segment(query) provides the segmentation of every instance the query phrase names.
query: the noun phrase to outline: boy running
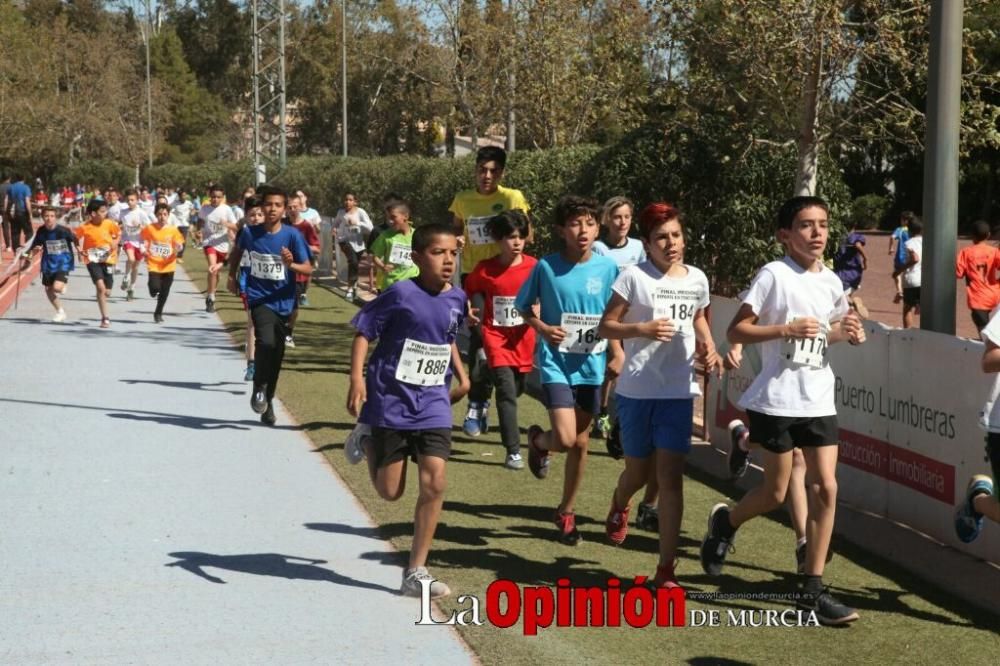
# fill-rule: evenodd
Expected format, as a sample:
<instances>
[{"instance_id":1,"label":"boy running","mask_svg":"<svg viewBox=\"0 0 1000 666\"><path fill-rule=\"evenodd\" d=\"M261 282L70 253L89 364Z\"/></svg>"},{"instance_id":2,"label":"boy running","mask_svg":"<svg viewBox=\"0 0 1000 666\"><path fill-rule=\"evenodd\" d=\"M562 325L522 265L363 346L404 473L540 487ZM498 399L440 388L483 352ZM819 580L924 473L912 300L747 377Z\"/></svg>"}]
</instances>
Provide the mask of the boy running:
<instances>
[{"instance_id":1,"label":"boy running","mask_svg":"<svg viewBox=\"0 0 1000 666\"><path fill-rule=\"evenodd\" d=\"M908 259L905 244L910 239L909 225L916 217L912 211L903 211L900 216L899 226L893 231L890 240L888 254L893 256L893 278L896 291L893 303L901 303L903 299L903 288L899 273Z\"/></svg>"},{"instance_id":2,"label":"boy running","mask_svg":"<svg viewBox=\"0 0 1000 666\"><path fill-rule=\"evenodd\" d=\"M214 265L227 263L238 221L233 211L225 202L225 194L222 186L212 185L209 189L209 204L201 207L198 214L199 220L203 223L202 234L202 245L208 262L209 270L207 277L206 312L211 313L215 311L215 300L219 269L211 270Z\"/></svg>"},{"instance_id":3,"label":"boy running","mask_svg":"<svg viewBox=\"0 0 1000 666\"><path fill-rule=\"evenodd\" d=\"M907 257L900 267L892 276L902 278L902 297L903 307L902 312L903 328L909 328L913 326L915 314L919 314L920 310L922 275L922 221L915 217L908 222L909 237L903 245Z\"/></svg>"},{"instance_id":4,"label":"boy running","mask_svg":"<svg viewBox=\"0 0 1000 666\"><path fill-rule=\"evenodd\" d=\"M376 239L372 245L373 263L379 271L379 290L385 290L396 282L414 277L419 274L419 269L411 259L411 245L413 233L409 218L410 214L409 206L404 201L394 200L386 204L385 210L389 223L389 228Z\"/></svg>"},{"instance_id":5,"label":"boy running","mask_svg":"<svg viewBox=\"0 0 1000 666\"><path fill-rule=\"evenodd\" d=\"M251 408L260 415L262 423L273 426L276 421L272 403L283 360L288 321L295 303L295 288L294 275L301 273L308 275L312 273L309 252L301 235L293 228L282 223L288 201L286 191L270 186L261 186L258 190L264 209L264 223L244 228L229 259L228 291L239 296L237 279L242 255L249 252L251 264L246 286L246 292L255 331L255 371L251 396Z\"/></svg>"},{"instance_id":6,"label":"boy running","mask_svg":"<svg viewBox=\"0 0 1000 666\"><path fill-rule=\"evenodd\" d=\"M68 275L74 268L74 251L76 247L76 237L72 231L66 227L57 224L57 210L53 207L48 207L42 210L43 226L38 229L29 251L42 251L41 267L42 281L47 297L55 310L55 314L52 321L61 322L66 319L66 314L59 299L65 288L68 281ZM30 261L25 255L22 259L26 268Z\"/></svg>"},{"instance_id":7,"label":"boy running","mask_svg":"<svg viewBox=\"0 0 1000 666\"><path fill-rule=\"evenodd\" d=\"M981 220L974 222L972 230L973 245L963 248L959 253L956 262L956 279L965 279L967 303L974 324L980 333L990 320L990 314L1000 301L1000 286L997 275L1000 265L1000 251L988 242L991 234L991 229L987 222Z\"/></svg>"},{"instance_id":8,"label":"boy running","mask_svg":"<svg viewBox=\"0 0 1000 666\"><path fill-rule=\"evenodd\" d=\"M480 262L497 255L497 247L486 228L487 221L503 211L518 209L528 213L530 208L521 191L500 185L506 167L507 153L502 147L486 146L478 150L476 156L475 189L460 191L454 198L449 209L462 253L461 264L463 285L466 278ZM482 353L482 341L477 331L471 330L468 350L472 388L469 394L469 410L463 425L464 432L471 437L486 432L489 403L493 390L492 376L485 358Z\"/></svg>"},{"instance_id":9,"label":"boy running","mask_svg":"<svg viewBox=\"0 0 1000 666\"><path fill-rule=\"evenodd\" d=\"M247 321L245 337L245 352L247 363L244 377L244 381L253 381L255 374L255 340L253 322L247 298L246 286L251 266L249 253L243 253L240 262L237 283L240 298L247 316ZM257 225L263 223L264 217L262 202L260 198L255 195L246 199L244 203L245 217L238 222L237 239L241 235L244 227Z\"/></svg>"},{"instance_id":10,"label":"boy running","mask_svg":"<svg viewBox=\"0 0 1000 666\"><path fill-rule=\"evenodd\" d=\"M344 207L338 211L334 223L335 233L338 244L346 259L348 266L348 273L347 278L348 287L345 294L346 300L353 301L356 294L360 258L366 253L366 243L373 230L373 224L366 211L358 206L357 199L354 193L349 192L344 195Z\"/></svg>"},{"instance_id":11,"label":"boy running","mask_svg":"<svg viewBox=\"0 0 1000 666\"><path fill-rule=\"evenodd\" d=\"M575 524L574 510L586 463L590 424L599 407L599 390L604 378L607 341L599 337L597 330L604 309L611 296L611 288L619 270L613 260L592 254L592 246L598 235L597 201L572 195L561 198L555 209L556 235L561 236L565 245L561 252L544 257L538 262L516 298L515 305L525 321L540 337L536 351L536 365L540 371L544 403L549 413L551 430L547 432L535 424L528 429L529 468L538 479L546 478L552 452L567 452L563 494L554 516L560 542L575 546L581 538ZM540 316L533 311L536 303L540 304Z\"/></svg>"},{"instance_id":12,"label":"boy running","mask_svg":"<svg viewBox=\"0 0 1000 666\"><path fill-rule=\"evenodd\" d=\"M127 190L126 195L127 208L121 215L120 222L122 230L122 244L127 257L125 275L122 281L121 289L127 292L127 300L131 301L134 297L134 286L137 279L139 264L143 258L145 250L145 245L142 238L142 232L146 225L152 223L154 219L144 208L140 206L138 196L134 190Z\"/></svg>"},{"instance_id":13,"label":"boy running","mask_svg":"<svg viewBox=\"0 0 1000 666\"><path fill-rule=\"evenodd\" d=\"M691 446L694 400L701 393L694 365L696 345L700 346L707 372L720 367L720 362L704 312L710 303L709 281L702 271L684 263L685 238L678 210L665 203L652 203L641 212L640 232L648 252L648 260L624 270L613 285L614 294L602 317L599 333L604 338L624 340L625 363L616 385L618 419L625 456L625 467L614 490L605 528L609 540L618 546L626 540L632 496L655 475L659 486L660 552L654 580L654 587L677 587L675 564L683 512L683 470Z\"/></svg>"},{"instance_id":14,"label":"boy running","mask_svg":"<svg viewBox=\"0 0 1000 666\"><path fill-rule=\"evenodd\" d=\"M365 305L351 322L357 332L352 346L351 379L347 407L352 416L371 426L371 436L365 442L370 477L380 497L393 502L401 497L405 487L408 457L415 457L418 466L419 489L414 518L414 535L407 569L403 573L401 594L419 598L422 580L433 580L425 565L443 504L446 481L446 463L451 451L451 405L462 398L470 386L455 341L465 313L466 297L462 290L451 285L458 253L455 234L449 225L426 224L413 234L412 257L419 269L417 278L395 282L379 297ZM450 594L450 588L439 580L429 586L432 599ZM364 368L371 341L378 340L376 347ZM458 386L449 390L452 370L458 380Z\"/></svg>"},{"instance_id":15,"label":"boy running","mask_svg":"<svg viewBox=\"0 0 1000 666\"><path fill-rule=\"evenodd\" d=\"M828 206L822 198L805 196L789 199L778 211L777 237L787 251L783 259L766 264L754 279L727 331L730 344L760 344L761 370L738 404L748 413L750 439L763 449L764 484L750 491L732 508L721 502L712 508L700 554L703 569L712 577L720 574L738 528L753 518L778 508L785 499L793 464L793 449L800 448L804 456L809 499L805 569L800 581L798 609L815 612L820 622L831 626L857 620L857 611L843 604L825 590L822 577L835 519L837 486L836 477L838 429L834 399L834 375L826 359L826 346L843 341L858 345L866 340L859 317L850 310L839 278L821 263L828 239Z\"/></svg>"},{"instance_id":16,"label":"boy running","mask_svg":"<svg viewBox=\"0 0 1000 666\"><path fill-rule=\"evenodd\" d=\"M108 296L113 286L113 268L117 262L117 250L120 237L120 226L106 217L107 208L102 200L92 200L86 206L87 221L76 228L75 233L79 243L79 253L83 258L96 290L96 295L101 315L100 328L109 328L111 323L108 315L107 302Z\"/></svg>"},{"instance_id":17,"label":"boy running","mask_svg":"<svg viewBox=\"0 0 1000 666\"><path fill-rule=\"evenodd\" d=\"M517 414L517 398L524 392L526 378L532 369L536 338L534 330L526 325L514 305L515 297L537 263L536 259L523 253L531 228L529 216L521 210L510 210L491 218L487 224L487 231L500 249L500 254L493 258L481 261L466 279L465 290L470 300L480 297L483 301L478 327L496 391L502 444L506 450L505 468L520 471L525 465L520 452L520 432Z\"/></svg>"},{"instance_id":18,"label":"boy running","mask_svg":"<svg viewBox=\"0 0 1000 666\"><path fill-rule=\"evenodd\" d=\"M155 222L142 229L141 237L144 242L149 274L148 285L150 296L157 299L154 315L154 323L163 323L163 310L173 282L179 252L184 247L184 239L176 227L169 224L170 206L166 203L159 203L154 208Z\"/></svg>"}]
</instances>

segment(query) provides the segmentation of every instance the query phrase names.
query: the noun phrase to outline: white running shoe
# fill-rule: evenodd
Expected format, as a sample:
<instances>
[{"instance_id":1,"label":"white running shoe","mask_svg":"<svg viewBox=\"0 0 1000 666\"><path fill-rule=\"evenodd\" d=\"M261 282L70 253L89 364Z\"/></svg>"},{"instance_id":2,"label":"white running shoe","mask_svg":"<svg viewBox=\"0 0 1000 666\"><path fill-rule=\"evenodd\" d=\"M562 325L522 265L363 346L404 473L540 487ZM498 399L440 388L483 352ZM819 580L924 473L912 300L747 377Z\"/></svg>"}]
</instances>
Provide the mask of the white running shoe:
<instances>
[{"instance_id":1,"label":"white running shoe","mask_svg":"<svg viewBox=\"0 0 1000 666\"><path fill-rule=\"evenodd\" d=\"M433 578L429 573L426 567L418 567L408 570L404 570L402 583L400 593L405 596L414 597L421 597L424 585L429 586L430 598L435 599L447 596L451 594L450 588L444 583ZM422 585L421 581L426 581Z\"/></svg>"},{"instance_id":2,"label":"white running shoe","mask_svg":"<svg viewBox=\"0 0 1000 666\"><path fill-rule=\"evenodd\" d=\"M66 320L67 316L64 309L60 308L53 317L52 322L62 322Z\"/></svg>"},{"instance_id":3,"label":"white running shoe","mask_svg":"<svg viewBox=\"0 0 1000 666\"><path fill-rule=\"evenodd\" d=\"M285 343L286 347L294 349L296 346L293 336L289 335L285 337Z\"/></svg>"},{"instance_id":4,"label":"white running shoe","mask_svg":"<svg viewBox=\"0 0 1000 666\"><path fill-rule=\"evenodd\" d=\"M371 437L371 430L370 426L366 424L358 423L349 435L344 446L344 453L348 463L352 465L357 464L366 457L365 450L365 439Z\"/></svg>"}]
</instances>

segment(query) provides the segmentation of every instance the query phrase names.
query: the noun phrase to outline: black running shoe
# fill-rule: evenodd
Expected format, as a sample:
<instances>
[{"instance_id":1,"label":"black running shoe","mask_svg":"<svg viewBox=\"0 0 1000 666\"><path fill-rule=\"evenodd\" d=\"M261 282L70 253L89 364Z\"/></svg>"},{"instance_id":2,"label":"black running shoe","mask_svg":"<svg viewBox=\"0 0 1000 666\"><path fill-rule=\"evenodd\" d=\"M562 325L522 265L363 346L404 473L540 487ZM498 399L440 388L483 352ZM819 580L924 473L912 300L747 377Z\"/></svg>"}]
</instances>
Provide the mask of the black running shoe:
<instances>
[{"instance_id":1,"label":"black running shoe","mask_svg":"<svg viewBox=\"0 0 1000 666\"><path fill-rule=\"evenodd\" d=\"M610 456L616 460L620 460L625 456L621 442L620 429L619 421L615 419L612 424L611 429L605 441L607 450Z\"/></svg>"},{"instance_id":2,"label":"black running shoe","mask_svg":"<svg viewBox=\"0 0 1000 666\"><path fill-rule=\"evenodd\" d=\"M267 425L271 426L275 425L276 421L276 417L273 409L273 405L268 401L266 409L261 415L261 422Z\"/></svg>"},{"instance_id":3,"label":"black running shoe","mask_svg":"<svg viewBox=\"0 0 1000 666\"><path fill-rule=\"evenodd\" d=\"M749 431L741 420L736 419L729 423L728 427L730 435L730 449L728 455L728 465L732 480L738 479L744 476L749 466L750 460L750 453L741 446L749 437Z\"/></svg>"},{"instance_id":4,"label":"black running shoe","mask_svg":"<svg viewBox=\"0 0 1000 666\"><path fill-rule=\"evenodd\" d=\"M856 610L842 603L825 589L818 594L808 594L800 590L796 605L798 609L804 612L814 612L819 623L826 626L834 626L843 625L857 620L859 616Z\"/></svg>"},{"instance_id":5,"label":"black running shoe","mask_svg":"<svg viewBox=\"0 0 1000 666\"><path fill-rule=\"evenodd\" d=\"M703 540L700 551L700 558L703 569L708 575L715 576L720 575L727 555L735 550L733 544L735 536L730 528L723 531L728 521L730 510L726 504L720 502L712 508L708 521L708 531ZM728 537L723 534L730 533Z\"/></svg>"},{"instance_id":6,"label":"black running shoe","mask_svg":"<svg viewBox=\"0 0 1000 666\"><path fill-rule=\"evenodd\" d=\"M637 528L655 533L659 531L658 512L656 506L640 503L638 506L635 524Z\"/></svg>"},{"instance_id":7,"label":"black running shoe","mask_svg":"<svg viewBox=\"0 0 1000 666\"><path fill-rule=\"evenodd\" d=\"M206 298L206 310L205 308L206 313L215 313L215 304L214 300Z\"/></svg>"},{"instance_id":8,"label":"black running shoe","mask_svg":"<svg viewBox=\"0 0 1000 666\"><path fill-rule=\"evenodd\" d=\"M253 411L258 414L263 414L269 409L270 405L267 396L267 387L265 383L254 388L253 393L252 391L250 404Z\"/></svg>"}]
</instances>

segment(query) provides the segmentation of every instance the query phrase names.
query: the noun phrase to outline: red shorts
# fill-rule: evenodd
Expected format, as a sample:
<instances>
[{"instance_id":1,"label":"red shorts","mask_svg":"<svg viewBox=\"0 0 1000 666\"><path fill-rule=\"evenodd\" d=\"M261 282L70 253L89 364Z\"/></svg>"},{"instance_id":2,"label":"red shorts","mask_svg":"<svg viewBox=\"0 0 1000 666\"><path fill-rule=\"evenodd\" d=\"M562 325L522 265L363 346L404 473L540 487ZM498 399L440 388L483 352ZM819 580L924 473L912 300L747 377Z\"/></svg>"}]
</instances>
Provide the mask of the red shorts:
<instances>
[{"instance_id":1,"label":"red shorts","mask_svg":"<svg viewBox=\"0 0 1000 666\"><path fill-rule=\"evenodd\" d=\"M218 263L225 264L228 258L228 253L223 253L219 251L214 247L209 246L204 248L204 253L207 258L209 258L214 255Z\"/></svg>"},{"instance_id":2,"label":"red shorts","mask_svg":"<svg viewBox=\"0 0 1000 666\"><path fill-rule=\"evenodd\" d=\"M143 257L145 253L145 248L143 244L130 241L126 241L122 244L125 250L132 249L138 257Z\"/></svg>"}]
</instances>

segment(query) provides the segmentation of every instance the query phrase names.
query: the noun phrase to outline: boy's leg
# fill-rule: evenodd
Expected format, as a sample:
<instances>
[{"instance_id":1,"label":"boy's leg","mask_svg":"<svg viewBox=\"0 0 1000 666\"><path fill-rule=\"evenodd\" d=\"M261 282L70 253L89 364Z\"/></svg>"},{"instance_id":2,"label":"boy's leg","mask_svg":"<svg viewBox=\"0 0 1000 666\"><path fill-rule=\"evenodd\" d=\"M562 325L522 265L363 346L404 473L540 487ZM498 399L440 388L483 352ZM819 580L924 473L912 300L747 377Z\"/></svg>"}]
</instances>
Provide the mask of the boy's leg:
<instances>
[{"instance_id":1,"label":"boy's leg","mask_svg":"<svg viewBox=\"0 0 1000 666\"><path fill-rule=\"evenodd\" d=\"M687 455L666 449L657 449L655 469L661 491L659 495L658 508L660 525L659 548L660 557L659 566L673 568L679 543L679 537L684 505L683 496L683 474Z\"/></svg>"},{"instance_id":2,"label":"boy's leg","mask_svg":"<svg viewBox=\"0 0 1000 666\"><path fill-rule=\"evenodd\" d=\"M171 289L174 276L174 272L160 274L160 285L155 314L158 316L162 316L163 310Z\"/></svg>"},{"instance_id":3,"label":"boy's leg","mask_svg":"<svg viewBox=\"0 0 1000 666\"><path fill-rule=\"evenodd\" d=\"M589 430L593 416L592 412L576 408L574 415L576 426L576 436L573 444L567 452L562 500L559 509L564 513L574 513L575 503L586 467L589 439Z\"/></svg>"},{"instance_id":4,"label":"boy's leg","mask_svg":"<svg viewBox=\"0 0 1000 666\"><path fill-rule=\"evenodd\" d=\"M808 502L806 490L806 463L801 449L795 449L792 453L792 469L786 499L786 506L797 542L803 542L806 538L806 525L808 513Z\"/></svg>"},{"instance_id":5,"label":"boy's leg","mask_svg":"<svg viewBox=\"0 0 1000 666\"><path fill-rule=\"evenodd\" d=\"M501 438L502 443L508 455L520 454L520 432L517 411L518 386L519 372L511 367L498 367L491 370L494 375L494 380L496 388L496 400Z\"/></svg>"},{"instance_id":6,"label":"boy's leg","mask_svg":"<svg viewBox=\"0 0 1000 666\"><path fill-rule=\"evenodd\" d=\"M835 520L837 491L836 470L838 449L836 445L803 448L803 453L806 463L806 482L808 490L808 519L806 524L807 548L804 574L812 576L822 576L831 539Z\"/></svg>"},{"instance_id":7,"label":"boy's leg","mask_svg":"<svg viewBox=\"0 0 1000 666\"><path fill-rule=\"evenodd\" d=\"M446 459L429 455L419 455L418 459L419 479L419 492L414 514L414 536L410 555L408 569L426 566L427 557L441 513L446 486Z\"/></svg>"},{"instance_id":8,"label":"boy's leg","mask_svg":"<svg viewBox=\"0 0 1000 666\"><path fill-rule=\"evenodd\" d=\"M762 484L750 490L732 509L729 516L729 522L734 530L753 518L770 512L781 506L785 499L791 476L793 459L792 451L776 452L762 449L762 459L764 470L764 479Z\"/></svg>"}]
</instances>

